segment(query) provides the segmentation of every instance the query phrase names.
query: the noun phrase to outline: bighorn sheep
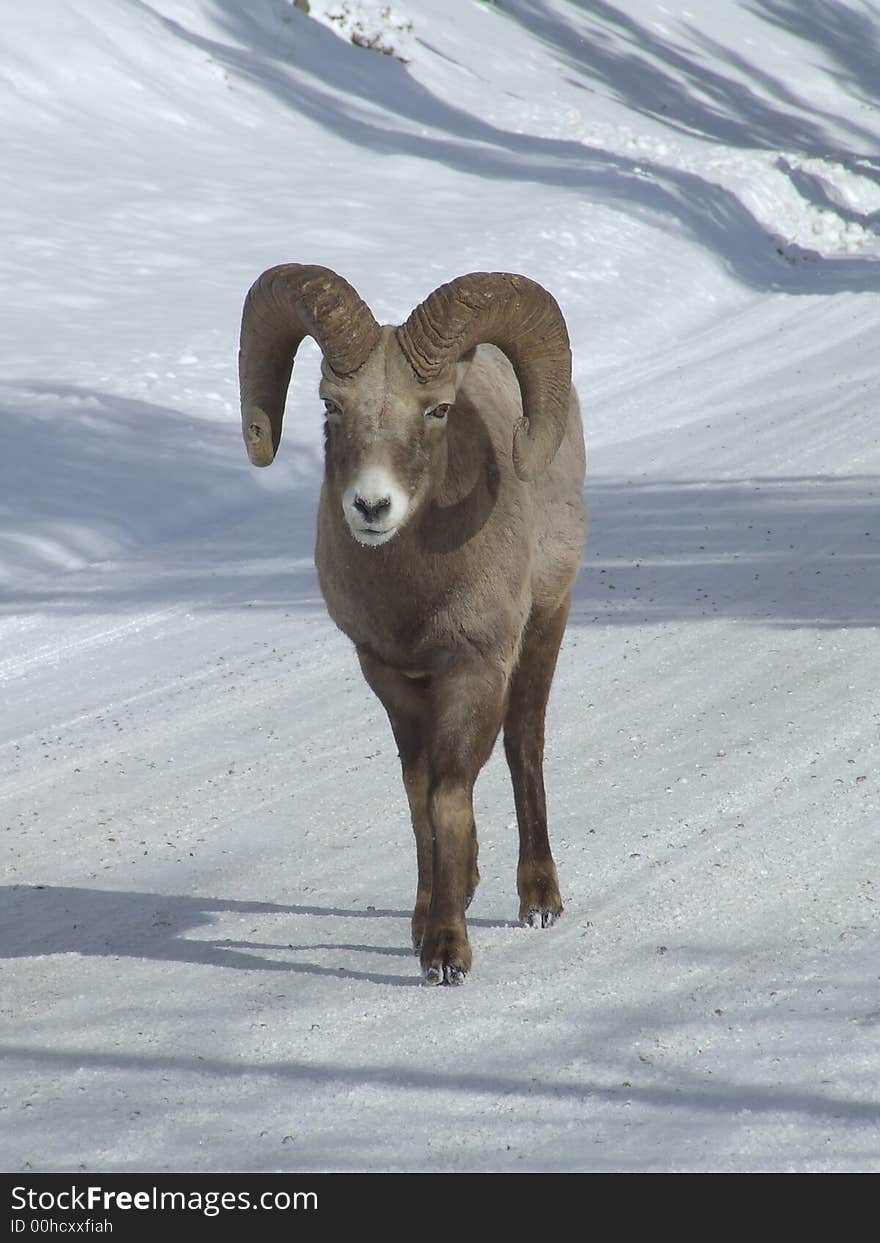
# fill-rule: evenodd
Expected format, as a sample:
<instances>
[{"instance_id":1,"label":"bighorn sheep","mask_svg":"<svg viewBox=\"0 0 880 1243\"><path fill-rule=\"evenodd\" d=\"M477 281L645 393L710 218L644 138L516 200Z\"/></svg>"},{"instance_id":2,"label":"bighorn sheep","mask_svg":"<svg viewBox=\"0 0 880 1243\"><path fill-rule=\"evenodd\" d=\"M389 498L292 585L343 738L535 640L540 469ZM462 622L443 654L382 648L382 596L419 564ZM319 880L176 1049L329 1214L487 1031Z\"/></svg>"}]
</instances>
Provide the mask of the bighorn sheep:
<instances>
[{"instance_id":1,"label":"bighorn sheep","mask_svg":"<svg viewBox=\"0 0 880 1243\"><path fill-rule=\"evenodd\" d=\"M418 880L411 932L426 982L461 984L472 964L464 913L479 880L472 791L501 729L513 785L520 841L517 875L521 922L534 927L549 927L563 910L547 829L543 766L545 710L587 530L582 494L586 454L565 323L557 303L543 287L518 274L472 272L431 292L400 327L380 326L354 289L334 271L318 266L284 264L264 271L246 295L241 330L240 371L243 432L251 463L266 467L276 455L294 356L304 336L314 337L323 354L320 394L325 406L325 474L318 513L316 559L320 585L331 619L354 642L364 677L387 711L399 752L416 841Z\"/></svg>"}]
</instances>

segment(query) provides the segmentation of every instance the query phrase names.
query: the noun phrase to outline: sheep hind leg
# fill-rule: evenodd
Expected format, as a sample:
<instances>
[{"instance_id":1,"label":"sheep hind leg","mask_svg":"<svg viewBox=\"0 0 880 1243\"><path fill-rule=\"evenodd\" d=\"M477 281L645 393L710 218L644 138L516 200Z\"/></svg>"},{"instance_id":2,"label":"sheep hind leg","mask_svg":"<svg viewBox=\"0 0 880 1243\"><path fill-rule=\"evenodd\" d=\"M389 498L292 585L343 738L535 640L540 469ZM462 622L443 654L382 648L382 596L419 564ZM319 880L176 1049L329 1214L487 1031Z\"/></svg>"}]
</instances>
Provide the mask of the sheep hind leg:
<instances>
[{"instance_id":1,"label":"sheep hind leg","mask_svg":"<svg viewBox=\"0 0 880 1243\"><path fill-rule=\"evenodd\" d=\"M465 903L465 909L469 909L480 880L480 876L478 866L478 842L477 837L476 824L474 823L471 842L471 853L470 876Z\"/></svg>"},{"instance_id":2,"label":"sheep hind leg","mask_svg":"<svg viewBox=\"0 0 880 1243\"><path fill-rule=\"evenodd\" d=\"M513 786L520 842L517 882L520 922L531 927L547 927L556 922L563 910L556 869L549 842L543 769L545 718L550 689L570 606L570 596L566 598L554 613L530 616L524 636L519 662L512 677L504 724L504 746Z\"/></svg>"}]
</instances>

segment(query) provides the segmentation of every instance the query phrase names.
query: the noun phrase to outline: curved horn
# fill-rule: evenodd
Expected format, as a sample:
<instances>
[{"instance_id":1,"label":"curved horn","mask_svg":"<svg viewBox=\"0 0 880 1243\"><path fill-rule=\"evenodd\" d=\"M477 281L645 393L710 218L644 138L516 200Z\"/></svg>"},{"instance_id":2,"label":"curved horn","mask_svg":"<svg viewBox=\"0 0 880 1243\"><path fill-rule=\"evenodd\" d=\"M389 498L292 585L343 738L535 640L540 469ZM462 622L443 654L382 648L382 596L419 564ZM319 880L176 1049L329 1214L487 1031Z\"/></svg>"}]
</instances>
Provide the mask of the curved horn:
<instances>
[{"instance_id":1,"label":"curved horn","mask_svg":"<svg viewBox=\"0 0 880 1243\"><path fill-rule=\"evenodd\" d=\"M571 379L571 356L568 333L561 310L550 293L534 281L517 274L478 272L459 277L432 292L397 330L398 341L417 377L423 383L435 378L442 369L479 343L492 343L508 356L519 382L524 414L514 430L513 461L517 476L524 480L536 479L546 470L559 448L566 426Z\"/></svg>"},{"instance_id":2,"label":"curved horn","mask_svg":"<svg viewBox=\"0 0 880 1243\"><path fill-rule=\"evenodd\" d=\"M361 366L378 341L380 329L370 310L350 284L332 270L316 265L286 264L267 269L253 284L244 303L241 328L239 368L243 435L251 463L261 467L271 464L279 445L286 396L296 352L304 336L313 336L333 371L340 375L349 375Z\"/></svg>"}]
</instances>

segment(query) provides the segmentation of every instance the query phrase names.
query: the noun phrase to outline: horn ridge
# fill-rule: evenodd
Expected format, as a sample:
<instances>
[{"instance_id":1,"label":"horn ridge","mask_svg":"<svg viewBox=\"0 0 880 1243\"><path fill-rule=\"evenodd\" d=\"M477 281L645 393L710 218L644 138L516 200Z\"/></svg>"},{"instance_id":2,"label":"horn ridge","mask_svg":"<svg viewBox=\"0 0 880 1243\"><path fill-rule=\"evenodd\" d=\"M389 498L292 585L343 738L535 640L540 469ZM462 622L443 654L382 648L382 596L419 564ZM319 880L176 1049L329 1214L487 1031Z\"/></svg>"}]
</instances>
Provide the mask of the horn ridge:
<instances>
[{"instance_id":1,"label":"horn ridge","mask_svg":"<svg viewBox=\"0 0 880 1243\"><path fill-rule=\"evenodd\" d=\"M304 337L310 336L316 341L332 371L343 376L351 374L361 367L379 340L380 328L368 307L349 283L328 267L290 263L264 270L248 291L242 313L239 360L243 436L252 463L267 466L274 458L281 436L285 402L295 356Z\"/></svg>"},{"instance_id":2,"label":"horn ridge","mask_svg":"<svg viewBox=\"0 0 880 1243\"><path fill-rule=\"evenodd\" d=\"M571 352L565 320L555 298L535 281L516 273L478 272L462 276L437 288L415 308L396 334L401 348L419 382L434 380L440 371L479 343L491 343L507 355L520 384L524 416L514 429L513 458L517 476L531 480L542 474L554 457L565 433L571 380Z\"/></svg>"}]
</instances>

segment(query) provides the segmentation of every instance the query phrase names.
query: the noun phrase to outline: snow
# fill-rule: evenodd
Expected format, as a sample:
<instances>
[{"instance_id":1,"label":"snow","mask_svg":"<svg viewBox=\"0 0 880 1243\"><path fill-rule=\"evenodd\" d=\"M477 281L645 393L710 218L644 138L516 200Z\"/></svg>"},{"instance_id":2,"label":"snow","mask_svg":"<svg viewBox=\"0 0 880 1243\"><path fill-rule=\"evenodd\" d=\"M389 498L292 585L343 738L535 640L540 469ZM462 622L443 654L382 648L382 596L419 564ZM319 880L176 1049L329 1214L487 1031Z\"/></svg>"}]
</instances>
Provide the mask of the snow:
<instances>
[{"instance_id":1,"label":"snow","mask_svg":"<svg viewBox=\"0 0 880 1243\"><path fill-rule=\"evenodd\" d=\"M0 828L5 846L0 904L0 1167L16 1170L880 1170L877 575L880 132L876 77L880 8L863 0L719 0L717 4L402 0L392 6L314 2L311 16L279 0L46 0L6 16L0 74L4 143L0 407L6 432L0 464ZM470 269L520 270L553 290L569 321L590 446L591 537L551 702L547 770L552 832L567 912L548 932L516 927L514 813L503 757L494 755L476 790L483 882L468 914L476 967L462 989L423 988L408 942L416 860L390 730L320 600L311 556L322 453L317 350L307 342L296 367L281 454L269 472L251 470L240 439L235 359L242 296L261 269L284 260L325 263L350 279L380 319L398 323L437 283ZM358 21L381 34L408 63L350 42Z\"/></svg>"}]
</instances>

